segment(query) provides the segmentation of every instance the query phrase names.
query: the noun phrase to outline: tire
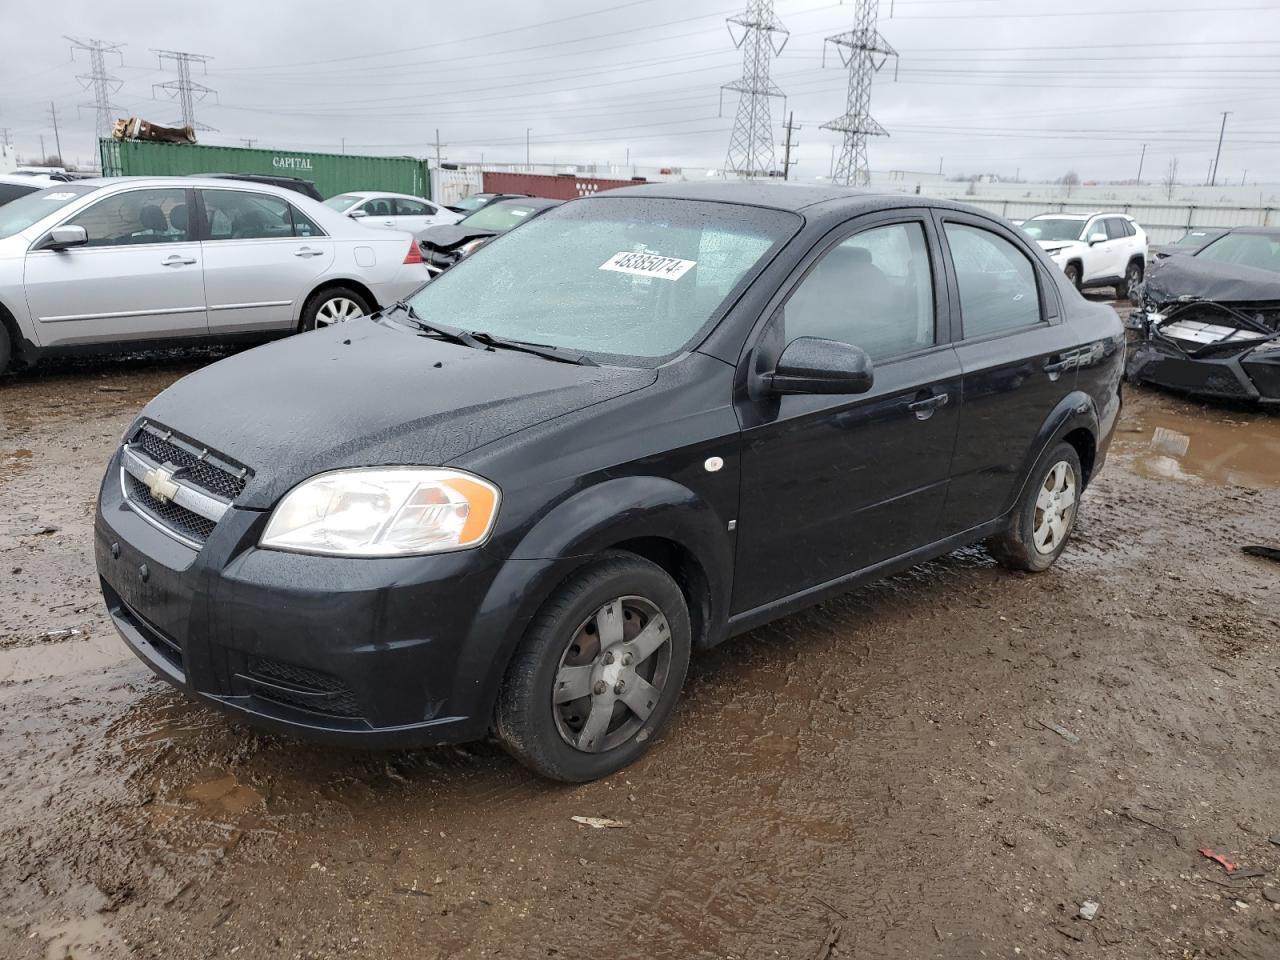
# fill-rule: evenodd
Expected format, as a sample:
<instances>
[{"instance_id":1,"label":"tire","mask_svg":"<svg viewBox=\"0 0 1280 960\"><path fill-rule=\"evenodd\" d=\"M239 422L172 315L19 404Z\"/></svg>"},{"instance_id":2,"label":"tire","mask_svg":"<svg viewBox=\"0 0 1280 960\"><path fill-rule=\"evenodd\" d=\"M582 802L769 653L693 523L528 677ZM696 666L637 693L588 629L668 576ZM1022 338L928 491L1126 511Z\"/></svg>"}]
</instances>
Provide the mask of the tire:
<instances>
[{"instance_id":1,"label":"tire","mask_svg":"<svg viewBox=\"0 0 1280 960\"><path fill-rule=\"evenodd\" d=\"M1082 275L1080 265L1073 262L1067 264L1064 268L1064 272L1068 280L1078 291L1081 290L1081 279Z\"/></svg>"},{"instance_id":2,"label":"tire","mask_svg":"<svg viewBox=\"0 0 1280 960\"><path fill-rule=\"evenodd\" d=\"M9 370L12 358L12 347L8 331L3 323L0 323L0 376Z\"/></svg>"},{"instance_id":3,"label":"tire","mask_svg":"<svg viewBox=\"0 0 1280 960\"><path fill-rule=\"evenodd\" d=\"M1074 447L1065 442L1058 444L1040 459L1014 512L1007 530L988 541L988 548L999 564L1011 569L1032 572L1041 572L1051 566L1062 552L1070 538L1077 518L1083 475L1078 455ZM1056 516L1061 525L1055 525L1051 520Z\"/></svg>"},{"instance_id":4,"label":"tire","mask_svg":"<svg viewBox=\"0 0 1280 960\"><path fill-rule=\"evenodd\" d=\"M1135 260L1130 262L1126 270L1124 282L1116 286L1116 293L1117 299L1126 299L1131 303L1136 305L1139 301L1139 289L1142 283L1144 274L1143 265L1140 261Z\"/></svg>"},{"instance_id":5,"label":"tire","mask_svg":"<svg viewBox=\"0 0 1280 960\"><path fill-rule=\"evenodd\" d=\"M495 731L507 750L523 764L545 777L566 782L585 782L609 775L638 759L670 716L683 686L691 649L691 628L684 596L675 581L660 567L632 554L612 553L578 570L556 590L534 619L507 669L495 712ZM608 632L608 642L601 644L601 635Z\"/></svg>"},{"instance_id":6,"label":"tire","mask_svg":"<svg viewBox=\"0 0 1280 960\"><path fill-rule=\"evenodd\" d=\"M363 295L348 287L339 286L326 288L315 293L304 304L299 329L301 333L368 315L372 308Z\"/></svg>"}]
</instances>

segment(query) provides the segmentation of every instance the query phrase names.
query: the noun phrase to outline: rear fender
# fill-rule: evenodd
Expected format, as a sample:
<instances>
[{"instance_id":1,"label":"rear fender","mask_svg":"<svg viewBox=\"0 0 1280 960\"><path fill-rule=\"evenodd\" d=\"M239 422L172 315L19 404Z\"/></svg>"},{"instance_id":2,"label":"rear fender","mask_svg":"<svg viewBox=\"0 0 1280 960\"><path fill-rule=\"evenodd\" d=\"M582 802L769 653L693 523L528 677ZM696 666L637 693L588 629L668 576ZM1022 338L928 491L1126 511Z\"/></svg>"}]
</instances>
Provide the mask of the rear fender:
<instances>
[{"instance_id":1,"label":"rear fender","mask_svg":"<svg viewBox=\"0 0 1280 960\"><path fill-rule=\"evenodd\" d=\"M1082 428L1088 431L1093 439L1096 448L1101 433L1098 413L1093 399L1085 391L1075 390L1062 399L1045 419L1031 445L1021 466L1022 481L1012 502L1006 505L1006 513L1020 502L1028 484L1032 481L1031 472L1044 453L1073 431Z\"/></svg>"}]
</instances>

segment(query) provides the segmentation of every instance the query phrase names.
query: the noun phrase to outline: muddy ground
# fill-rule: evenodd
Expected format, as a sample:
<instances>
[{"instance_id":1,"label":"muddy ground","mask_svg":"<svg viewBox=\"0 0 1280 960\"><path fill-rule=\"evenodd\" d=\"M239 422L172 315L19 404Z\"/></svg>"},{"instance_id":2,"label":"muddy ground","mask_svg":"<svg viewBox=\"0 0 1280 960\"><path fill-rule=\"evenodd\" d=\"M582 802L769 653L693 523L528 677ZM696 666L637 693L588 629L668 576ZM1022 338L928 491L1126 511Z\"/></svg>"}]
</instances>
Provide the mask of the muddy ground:
<instances>
[{"instance_id":1,"label":"muddy ground","mask_svg":"<svg viewBox=\"0 0 1280 960\"><path fill-rule=\"evenodd\" d=\"M155 679L115 638L96 593L90 542L93 502L102 467L126 423L149 397L208 355L61 366L0 381L0 727L0 958L376 957L831 958L1280 958L1280 564L1240 553L1244 543L1280 544L1280 419L1132 388L1111 462L1084 499L1077 537L1055 569L1036 577L1010 575L972 548L749 634L695 660L674 727L636 767L601 783L568 788L535 780L490 744L391 754L347 753L253 732L186 700ZM1243 880L1196 852L1203 847L1226 855ZM611 817L621 826L594 830L572 816ZM1092 923L1076 917L1085 900L1101 904Z\"/></svg>"}]
</instances>

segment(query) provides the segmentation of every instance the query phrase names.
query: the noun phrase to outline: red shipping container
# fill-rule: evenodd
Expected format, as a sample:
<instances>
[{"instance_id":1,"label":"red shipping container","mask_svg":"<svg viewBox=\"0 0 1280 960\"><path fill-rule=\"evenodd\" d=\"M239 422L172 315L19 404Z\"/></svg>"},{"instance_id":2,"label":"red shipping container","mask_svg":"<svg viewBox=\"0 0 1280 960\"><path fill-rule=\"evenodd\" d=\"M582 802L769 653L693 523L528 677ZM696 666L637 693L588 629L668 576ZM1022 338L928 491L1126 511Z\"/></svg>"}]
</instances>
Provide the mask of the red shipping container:
<instances>
[{"instance_id":1,"label":"red shipping container","mask_svg":"<svg viewBox=\"0 0 1280 960\"><path fill-rule=\"evenodd\" d=\"M642 184L645 180L619 180L571 176L530 174L486 171L483 175L483 191L487 193L511 193L565 200L593 194L600 191Z\"/></svg>"}]
</instances>

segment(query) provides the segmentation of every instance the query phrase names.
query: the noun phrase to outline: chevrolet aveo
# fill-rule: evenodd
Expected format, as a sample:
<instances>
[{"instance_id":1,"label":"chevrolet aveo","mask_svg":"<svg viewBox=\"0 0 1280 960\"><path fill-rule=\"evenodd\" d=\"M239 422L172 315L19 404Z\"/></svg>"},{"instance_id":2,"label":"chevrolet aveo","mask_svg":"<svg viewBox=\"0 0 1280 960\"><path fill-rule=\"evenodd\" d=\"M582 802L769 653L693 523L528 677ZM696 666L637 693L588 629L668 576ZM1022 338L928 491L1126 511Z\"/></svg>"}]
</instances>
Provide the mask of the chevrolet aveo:
<instances>
[{"instance_id":1,"label":"chevrolet aveo","mask_svg":"<svg viewBox=\"0 0 1280 960\"><path fill-rule=\"evenodd\" d=\"M1030 572L1048 568L1067 544L1082 493L1101 467L1120 408L1123 330L1113 309L1085 301L1031 240L1003 221L955 203L781 185L721 184L716 186L648 185L572 201L500 239L380 314L246 352L191 374L151 402L126 432L101 487L94 546L107 606L122 637L156 673L195 697L265 727L348 744L394 747L467 741L494 733L519 760L548 777L580 782L616 771L642 753L673 712L691 653L853 586L983 539L1001 564Z\"/></svg>"}]
</instances>

